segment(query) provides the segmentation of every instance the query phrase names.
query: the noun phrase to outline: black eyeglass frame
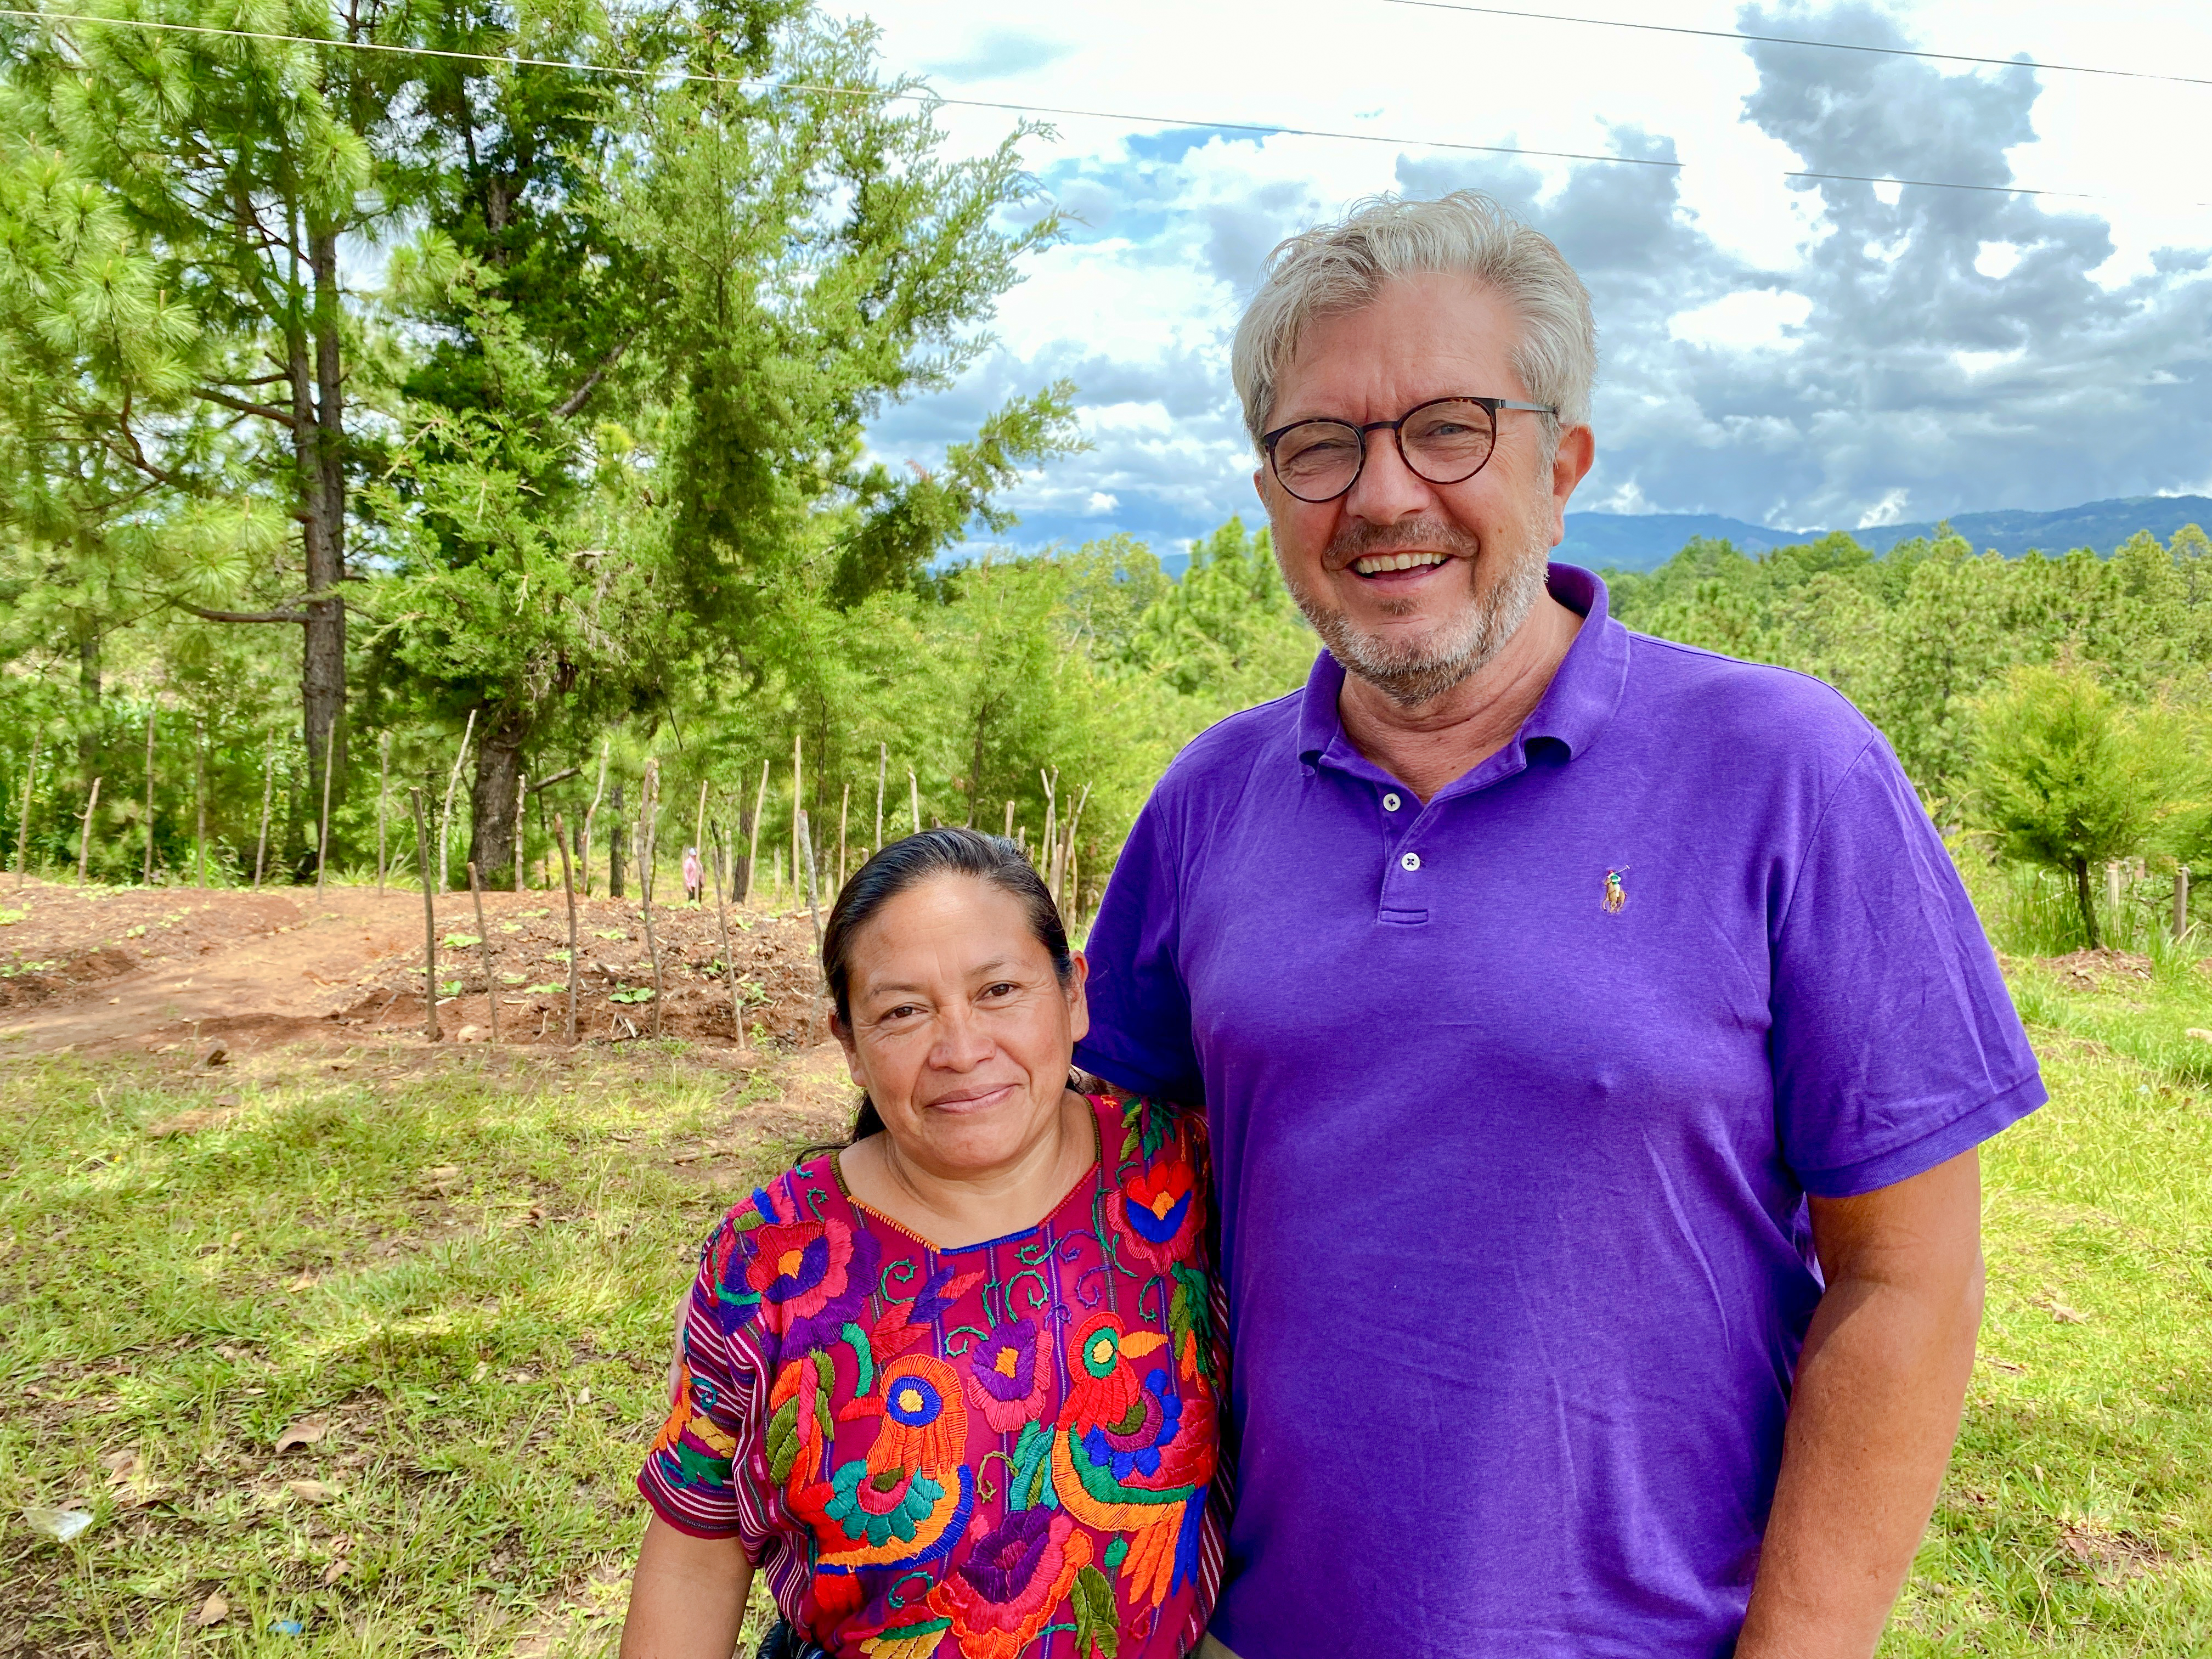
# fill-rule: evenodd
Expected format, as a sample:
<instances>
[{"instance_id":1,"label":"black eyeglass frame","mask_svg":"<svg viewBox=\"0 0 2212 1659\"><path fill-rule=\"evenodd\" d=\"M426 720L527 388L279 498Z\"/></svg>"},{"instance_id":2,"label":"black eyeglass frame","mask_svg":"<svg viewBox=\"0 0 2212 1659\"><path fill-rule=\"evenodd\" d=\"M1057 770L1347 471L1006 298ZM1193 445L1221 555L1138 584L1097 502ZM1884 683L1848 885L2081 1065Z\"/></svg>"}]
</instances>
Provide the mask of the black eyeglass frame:
<instances>
[{"instance_id":1,"label":"black eyeglass frame","mask_svg":"<svg viewBox=\"0 0 2212 1659\"><path fill-rule=\"evenodd\" d=\"M1390 429L1404 465L1415 475L1429 483L1448 485L1465 482L1480 473L1497 450L1498 413L1507 410L1531 412L1558 417L1558 407L1498 398L1456 394L1425 400L1395 420L1358 424L1328 416L1308 417L1261 434L1270 472L1291 497L1309 504L1325 504L1350 493L1363 475L1368 454L1368 434L1379 430ZM1402 425L1427 409L1446 403L1471 404L1483 408L1491 421L1492 441L1480 463L1456 478L1432 479L1415 467L1404 451ZM1351 477L1341 489L1327 496L1316 498L1302 495L1284 480L1276 462L1276 446L1281 438L1302 426L1329 423L1355 431L1359 441L1359 459Z\"/></svg>"}]
</instances>

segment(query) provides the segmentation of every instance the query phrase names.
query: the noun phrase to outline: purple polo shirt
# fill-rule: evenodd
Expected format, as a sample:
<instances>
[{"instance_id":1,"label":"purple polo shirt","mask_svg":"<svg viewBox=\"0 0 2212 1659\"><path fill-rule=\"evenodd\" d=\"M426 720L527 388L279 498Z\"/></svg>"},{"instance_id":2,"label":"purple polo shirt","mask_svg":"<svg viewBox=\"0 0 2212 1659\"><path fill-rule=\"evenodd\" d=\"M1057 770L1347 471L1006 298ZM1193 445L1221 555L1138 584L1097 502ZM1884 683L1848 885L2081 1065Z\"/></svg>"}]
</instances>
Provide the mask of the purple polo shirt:
<instances>
[{"instance_id":1,"label":"purple polo shirt","mask_svg":"<svg viewBox=\"0 0 2212 1659\"><path fill-rule=\"evenodd\" d=\"M1607 617L1602 583L1555 564L1550 591L1587 618L1541 702L1506 747L1424 805L1349 744L1336 711L1343 671L1324 653L1304 690L1216 725L1172 763L1134 825L1090 938L1091 1030L1079 1060L1118 1085L1208 1104L1231 1311L1239 1494L1215 1634L1249 1659L1336 1655L1715 1656L1730 1651L1746 1607L1776 1478L1796 1358L1820 1289L1805 1199L1861 1194L1919 1173L1984 1140L2045 1100L2036 1063L1957 873L1887 744L1841 695L1815 679L1632 634Z\"/></svg>"}]
</instances>

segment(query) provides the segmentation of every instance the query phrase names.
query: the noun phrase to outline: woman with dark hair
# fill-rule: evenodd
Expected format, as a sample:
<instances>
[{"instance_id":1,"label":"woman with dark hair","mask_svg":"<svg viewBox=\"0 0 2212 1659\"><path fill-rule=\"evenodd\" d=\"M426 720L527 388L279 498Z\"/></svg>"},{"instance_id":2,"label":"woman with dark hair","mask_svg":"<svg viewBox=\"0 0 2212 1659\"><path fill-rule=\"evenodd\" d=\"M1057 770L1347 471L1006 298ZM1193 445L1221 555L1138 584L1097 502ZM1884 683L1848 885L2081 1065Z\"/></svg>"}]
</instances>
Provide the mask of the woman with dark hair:
<instances>
[{"instance_id":1,"label":"woman with dark hair","mask_svg":"<svg viewBox=\"0 0 2212 1659\"><path fill-rule=\"evenodd\" d=\"M756 1571L781 1611L775 1652L860 1658L1179 1659L1198 1645L1219 1576L1222 1537L1216 1423L1226 1359L1208 1241L1206 1152L1199 1114L1080 1094L1070 1079L1073 1045L1087 1030L1084 973L1048 890L1012 842L942 828L885 847L844 886L822 938L836 1032L864 1097L850 1144L800 1163L729 1214L708 1243L683 1323L674 1406L638 1482L652 1506L623 1640L623 1659L728 1659Z\"/></svg>"}]
</instances>

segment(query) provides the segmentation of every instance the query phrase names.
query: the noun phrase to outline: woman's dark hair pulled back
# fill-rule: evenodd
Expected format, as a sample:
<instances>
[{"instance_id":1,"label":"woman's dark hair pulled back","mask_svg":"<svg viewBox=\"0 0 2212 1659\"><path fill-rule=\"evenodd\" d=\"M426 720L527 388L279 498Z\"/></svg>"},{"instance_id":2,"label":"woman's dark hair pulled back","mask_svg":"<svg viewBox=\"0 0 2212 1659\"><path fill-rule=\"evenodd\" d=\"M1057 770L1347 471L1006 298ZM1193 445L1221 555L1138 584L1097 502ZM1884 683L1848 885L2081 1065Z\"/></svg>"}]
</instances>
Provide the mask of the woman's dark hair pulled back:
<instances>
[{"instance_id":1,"label":"woman's dark hair pulled back","mask_svg":"<svg viewBox=\"0 0 2212 1659\"><path fill-rule=\"evenodd\" d=\"M925 830L886 845L868 860L842 886L823 932L821 963L840 1024L849 1030L851 957L857 936L893 899L927 881L945 875L967 876L997 888L1020 901L1031 936L1045 951L1063 988L1073 974L1073 962L1061 915L1044 882L1012 840L969 829L945 827ZM864 1095L851 1137L855 1141L884 1128L872 1102Z\"/></svg>"}]
</instances>

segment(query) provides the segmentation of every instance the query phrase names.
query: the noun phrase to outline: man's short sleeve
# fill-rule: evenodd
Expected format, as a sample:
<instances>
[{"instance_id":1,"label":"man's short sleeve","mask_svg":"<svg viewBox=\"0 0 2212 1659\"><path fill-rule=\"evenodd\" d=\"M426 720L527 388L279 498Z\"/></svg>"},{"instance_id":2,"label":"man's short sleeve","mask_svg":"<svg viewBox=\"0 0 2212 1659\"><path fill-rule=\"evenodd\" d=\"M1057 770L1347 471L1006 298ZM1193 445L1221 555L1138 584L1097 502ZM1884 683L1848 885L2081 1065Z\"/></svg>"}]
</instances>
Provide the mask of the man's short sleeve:
<instances>
[{"instance_id":1,"label":"man's short sleeve","mask_svg":"<svg viewBox=\"0 0 2212 1659\"><path fill-rule=\"evenodd\" d=\"M729 1301L721 1292L726 1280L746 1290L736 1226L726 1218L708 1242L688 1304L678 1347L678 1388L671 1411L638 1477L638 1488L660 1517L682 1532L702 1538L741 1536L750 1553L763 1536L761 1495L751 1487L750 1462L764 1431L755 1406L759 1368L750 1344L740 1338L751 1331L750 1319L740 1316L737 1333L726 1323Z\"/></svg>"},{"instance_id":2,"label":"man's short sleeve","mask_svg":"<svg viewBox=\"0 0 2212 1659\"><path fill-rule=\"evenodd\" d=\"M2045 1102L2039 1071L1990 946L1949 855L1888 746L1877 738L1869 742L1826 803L1779 905L1772 944L1771 1040L1778 1128L1784 1157L1807 1191L1819 1197L1847 1197L1892 1184L1932 1168L1985 1139Z\"/></svg>"},{"instance_id":3,"label":"man's short sleeve","mask_svg":"<svg viewBox=\"0 0 2212 1659\"><path fill-rule=\"evenodd\" d=\"M1122 1089L1168 1100L1196 1103L1204 1093L1192 1036L1189 998L1176 960L1180 924L1178 869L1158 789L1140 811L1115 869L1086 944L1091 1030L1076 1048L1077 1063Z\"/></svg>"}]
</instances>

